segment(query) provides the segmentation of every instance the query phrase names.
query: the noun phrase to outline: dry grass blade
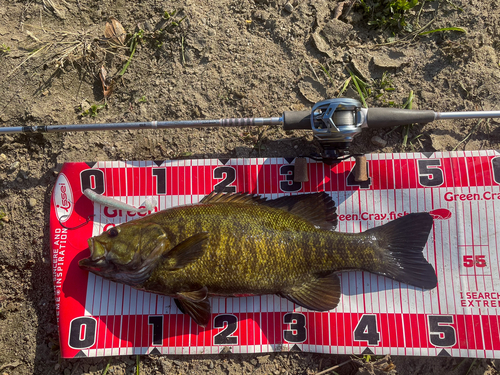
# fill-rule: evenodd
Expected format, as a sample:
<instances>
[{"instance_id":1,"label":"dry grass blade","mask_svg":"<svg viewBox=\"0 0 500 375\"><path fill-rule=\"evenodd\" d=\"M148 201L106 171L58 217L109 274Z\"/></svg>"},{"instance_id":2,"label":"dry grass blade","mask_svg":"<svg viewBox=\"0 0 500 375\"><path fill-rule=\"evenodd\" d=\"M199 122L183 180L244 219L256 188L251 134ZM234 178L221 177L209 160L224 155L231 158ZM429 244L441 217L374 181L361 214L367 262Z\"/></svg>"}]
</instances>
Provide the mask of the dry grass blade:
<instances>
[{"instance_id":1,"label":"dry grass blade","mask_svg":"<svg viewBox=\"0 0 500 375\"><path fill-rule=\"evenodd\" d=\"M123 46L125 43L126 33L123 27L119 21L112 17L110 17L109 22L106 23L104 33L105 37L109 40L115 44Z\"/></svg>"},{"instance_id":2,"label":"dry grass blade","mask_svg":"<svg viewBox=\"0 0 500 375\"><path fill-rule=\"evenodd\" d=\"M103 94L105 98L108 98L111 94L113 90L113 80L108 78L107 73L107 71L104 66L101 66L101 68L99 72L99 77L100 77L103 89Z\"/></svg>"}]
</instances>

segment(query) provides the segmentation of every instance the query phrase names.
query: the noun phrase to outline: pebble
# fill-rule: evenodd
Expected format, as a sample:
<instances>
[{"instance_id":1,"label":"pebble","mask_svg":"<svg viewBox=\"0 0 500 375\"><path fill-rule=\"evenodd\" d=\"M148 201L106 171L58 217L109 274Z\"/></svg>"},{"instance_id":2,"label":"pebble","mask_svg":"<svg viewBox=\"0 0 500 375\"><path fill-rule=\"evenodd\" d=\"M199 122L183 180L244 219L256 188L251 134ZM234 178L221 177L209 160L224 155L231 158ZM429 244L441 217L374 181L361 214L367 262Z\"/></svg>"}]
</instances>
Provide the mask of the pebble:
<instances>
[{"instance_id":1,"label":"pebble","mask_svg":"<svg viewBox=\"0 0 500 375\"><path fill-rule=\"evenodd\" d=\"M374 145L382 148L386 146L387 145L387 141L382 138L378 136L375 136L371 138L371 141Z\"/></svg>"},{"instance_id":2,"label":"pebble","mask_svg":"<svg viewBox=\"0 0 500 375\"><path fill-rule=\"evenodd\" d=\"M37 202L35 198L29 198L28 204L30 208L34 208L37 204Z\"/></svg>"},{"instance_id":3,"label":"pebble","mask_svg":"<svg viewBox=\"0 0 500 375\"><path fill-rule=\"evenodd\" d=\"M268 362L270 357L270 355L263 355L265 356L258 357L258 360L259 364L264 364Z\"/></svg>"},{"instance_id":4,"label":"pebble","mask_svg":"<svg viewBox=\"0 0 500 375\"><path fill-rule=\"evenodd\" d=\"M173 360L173 364L177 366L181 366L182 364L183 363L177 360Z\"/></svg>"},{"instance_id":5,"label":"pebble","mask_svg":"<svg viewBox=\"0 0 500 375\"><path fill-rule=\"evenodd\" d=\"M61 364L57 363L54 368L56 372L57 371L60 369L60 365Z\"/></svg>"},{"instance_id":6,"label":"pebble","mask_svg":"<svg viewBox=\"0 0 500 375\"><path fill-rule=\"evenodd\" d=\"M18 168L20 164L20 162L18 161L16 161L12 163L9 168L12 170L14 170Z\"/></svg>"},{"instance_id":7,"label":"pebble","mask_svg":"<svg viewBox=\"0 0 500 375\"><path fill-rule=\"evenodd\" d=\"M294 10L294 8L292 4L288 2L287 2L284 7L284 8L287 12L292 13Z\"/></svg>"},{"instance_id":8,"label":"pebble","mask_svg":"<svg viewBox=\"0 0 500 375\"><path fill-rule=\"evenodd\" d=\"M209 364L209 369L214 369L214 364L212 360Z\"/></svg>"},{"instance_id":9,"label":"pebble","mask_svg":"<svg viewBox=\"0 0 500 375\"><path fill-rule=\"evenodd\" d=\"M1 155L0 153L0 161L5 161L7 160L7 156L6 155L2 153Z\"/></svg>"},{"instance_id":10,"label":"pebble","mask_svg":"<svg viewBox=\"0 0 500 375\"><path fill-rule=\"evenodd\" d=\"M66 368L64 371L64 375L71 375L71 372L69 368Z\"/></svg>"}]
</instances>

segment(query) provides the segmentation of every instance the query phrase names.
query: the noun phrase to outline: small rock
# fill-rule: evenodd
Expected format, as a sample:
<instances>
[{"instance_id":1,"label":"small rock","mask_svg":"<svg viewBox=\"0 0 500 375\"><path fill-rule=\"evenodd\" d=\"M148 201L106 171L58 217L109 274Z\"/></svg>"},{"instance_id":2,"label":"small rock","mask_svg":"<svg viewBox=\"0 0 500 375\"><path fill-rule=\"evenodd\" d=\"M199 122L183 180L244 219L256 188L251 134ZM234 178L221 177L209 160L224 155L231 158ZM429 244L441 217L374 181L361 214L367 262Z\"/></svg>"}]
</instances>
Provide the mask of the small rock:
<instances>
[{"instance_id":1,"label":"small rock","mask_svg":"<svg viewBox=\"0 0 500 375\"><path fill-rule=\"evenodd\" d=\"M375 136L371 138L372 145L373 143L375 146L383 148L384 147L387 145L387 141L382 138L378 136Z\"/></svg>"},{"instance_id":2,"label":"small rock","mask_svg":"<svg viewBox=\"0 0 500 375\"><path fill-rule=\"evenodd\" d=\"M383 55L373 56L373 61L374 65L380 68L391 69L395 69L400 67L405 61L403 57L404 56Z\"/></svg>"},{"instance_id":3,"label":"small rock","mask_svg":"<svg viewBox=\"0 0 500 375\"><path fill-rule=\"evenodd\" d=\"M181 366L182 364L183 363L177 360L173 360L173 364L177 366Z\"/></svg>"},{"instance_id":4,"label":"small rock","mask_svg":"<svg viewBox=\"0 0 500 375\"><path fill-rule=\"evenodd\" d=\"M269 361L270 355L266 355L264 356L258 357L258 361L260 365L267 363Z\"/></svg>"},{"instance_id":5,"label":"small rock","mask_svg":"<svg viewBox=\"0 0 500 375\"><path fill-rule=\"evenodd\" d=\"M0 219L1 220L6 223L10 222L9 221L9 220L8 216L2 216Z\"/></svg>"},{"instance_id":6,"label":"small rock","mask_svg":"<svg viewBox=\"0 0 500 375\"><path fill-rule=\"evenodd\" d=\"M293 5L288 2L287 2L284 7L284 8L287 12L291 13L295 10L294 9Z\"/></svg>"},{"instance_id":7,"label":"small rock","mask_svg":"<svg viewBox=\"0 0 500 375\"><path fill-rule=\"evenodd\" d=\"M83 100L81 103L80 107L82 111L82 112L86 112L86 111L90 110L91 106L89 102L87 100Z\"/></svg>"},{"instance_id":8,"label":"small rock","mask_svg":"<svg viewBox=\"0 0 500 375\"><path fill-rule=\"evenodd\" d=\"M19 160L14 162L8 167L12 170L14 170L18 168L20 164Z\"/></svg>"},{"instance_id":9,"label":"small rock","mask_svg":"<svg viewBox=\"0 0 500 375\"><path fill-rule=\"evenodd\" d=\"M61 364L57 363L54 368L56 372L57 371L60 369L60 365Z\"/></svg>"},{"instance_id":10,"label":"small rock","mask_svg":"<svg viewBox=\"0 0 500 375\"><path fill-rule=\"evenodd\" d=\"M7 156L6 155L2 153L1 155L0 153L0 162L2 162L7 160Z\"/></svg>"},{"instance_id":11,"label":"small rock","mask_svg":"<svg viewBox=\"0 0 500 375\"><path fill-rule=\"evenodd\" d=\"M210 368L208 369L214 369L214 364L212 360L211 362L210 362L208 367Z\"/></svg>"},{"instance_id":12,"label":"small rock","mask_svg":"<svg viewBox=\"0 0 500 375\"><path fill-rule=\"evenodd\" d=\"M71 375L71 370L68 368L67 367L64 371L64 375Z\"/></svg>"},{"instance_id":13,"label":"small rock","mask_svg":"<svg viewBox=\"0 0 500 375\"><path fill-rule=\"evenodd\" d=\"M34 198L29 198L28 204L30 208L32 208L36 207L37 203L36 199Z\"/></svg>"}]
</instances>

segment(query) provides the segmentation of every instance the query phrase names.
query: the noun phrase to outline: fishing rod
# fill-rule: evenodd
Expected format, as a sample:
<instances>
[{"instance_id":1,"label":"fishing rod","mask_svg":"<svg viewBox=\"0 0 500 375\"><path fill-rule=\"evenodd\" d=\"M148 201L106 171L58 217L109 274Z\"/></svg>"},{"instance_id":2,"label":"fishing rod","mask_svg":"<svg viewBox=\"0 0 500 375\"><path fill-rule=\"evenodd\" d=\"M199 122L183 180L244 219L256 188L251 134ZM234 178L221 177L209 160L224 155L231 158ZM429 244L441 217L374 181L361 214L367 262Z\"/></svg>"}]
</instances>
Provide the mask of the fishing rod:
<instances>
[{"instance_id":1,"label":"fishing rod","mask_svg":"<svg viewBox=\"0 0 500 375\"><path fill-rule=\"evenodd\" d=\"M235 118L199 120L164 121L111 123L93 124L55 125L9 127L0 127L0 134L31 133L46 133L65 132L152 129L194 128L209 127L231 127L277 125L282 125L284 130L311 129L323 150L321 158L326 164L333 164L350 156L349 147L354 137L361 132L363 128L377 129L386 128L415 123L428 123L436 120L482 118L500 118L500 111L436 112L429 110L415 110L391 108L363 108L361 103L357 100L348 98L338 98L321 101L315 104L311 110L301 111L285 111L281 117L257 118Z\"/></svg>"}]
</instances>

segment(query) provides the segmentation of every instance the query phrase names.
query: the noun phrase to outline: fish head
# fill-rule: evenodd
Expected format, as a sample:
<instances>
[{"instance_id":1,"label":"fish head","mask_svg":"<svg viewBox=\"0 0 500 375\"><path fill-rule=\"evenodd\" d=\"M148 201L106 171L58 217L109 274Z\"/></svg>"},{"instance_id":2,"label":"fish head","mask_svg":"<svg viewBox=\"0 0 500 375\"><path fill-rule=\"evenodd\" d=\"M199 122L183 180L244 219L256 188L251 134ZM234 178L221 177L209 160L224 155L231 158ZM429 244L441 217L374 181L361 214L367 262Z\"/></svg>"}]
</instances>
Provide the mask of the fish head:
<instances>
[{"instance_id":1,"label":"fish head","mask_svg":"<svg viewBox=\"0 0 500 375\"><path fill-rule=\"evenodd\" d=\"M160 260L164 252L168 251L170 242L166 233L160 225L147 222L138 223L134 221L110 228L102 234L88 240L89 249L91 253L90 257L82 259L79 263L80 267L111 280L125 283L131 285L138 285L149 277L154 267Z\"/></svg>"}]
</instances>

